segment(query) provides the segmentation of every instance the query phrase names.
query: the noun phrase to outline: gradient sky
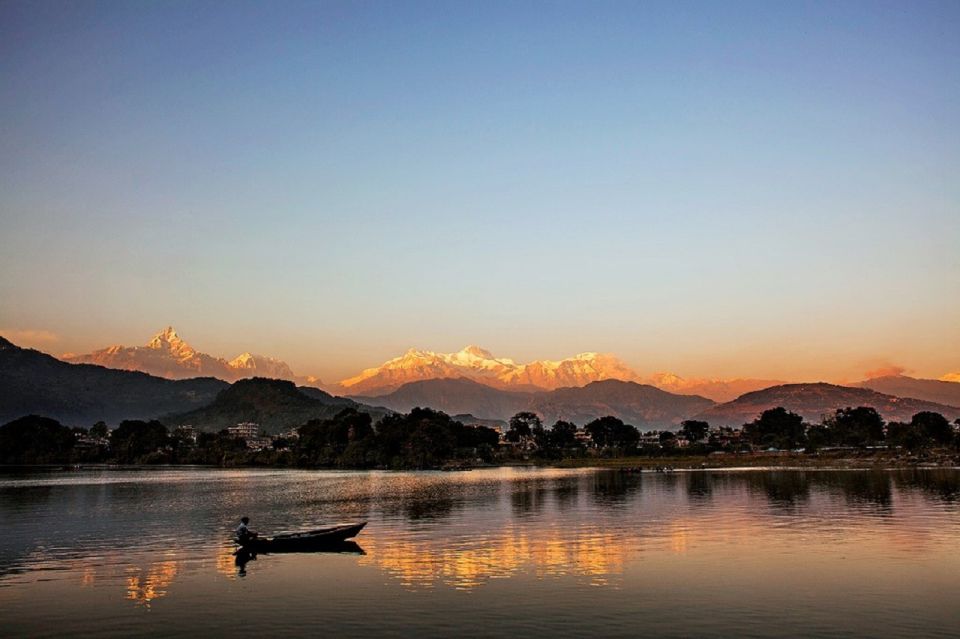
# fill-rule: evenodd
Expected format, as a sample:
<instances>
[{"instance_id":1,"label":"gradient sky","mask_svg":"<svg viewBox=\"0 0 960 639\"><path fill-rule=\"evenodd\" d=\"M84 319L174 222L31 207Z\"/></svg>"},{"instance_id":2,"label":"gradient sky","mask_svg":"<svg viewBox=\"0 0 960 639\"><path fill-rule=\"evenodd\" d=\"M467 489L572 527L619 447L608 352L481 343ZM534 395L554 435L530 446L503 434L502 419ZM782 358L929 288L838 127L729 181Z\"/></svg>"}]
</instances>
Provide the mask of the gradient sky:
<instances>
[{"instance_id":1,"label":"gradient sky","mask_svg":"<svg viewBox=\"0 0 960 639\"><path fill-rule=\"evenodd\" d=\"M284 358L298 371L336 380L413 347L449 351L473 342L514 359L558 358L589 350L616 353L641 373L667 369L687 376L758 376L792 380L859 379L867 369L897 364L918 376L936 377L960 367L960 2L677 3L513 2L0 2L0 327L12 339L54 353L87 351L112 343L141 344L168 323L202 351L228 356L247 350Z\"/></svg>"}]
</instances>

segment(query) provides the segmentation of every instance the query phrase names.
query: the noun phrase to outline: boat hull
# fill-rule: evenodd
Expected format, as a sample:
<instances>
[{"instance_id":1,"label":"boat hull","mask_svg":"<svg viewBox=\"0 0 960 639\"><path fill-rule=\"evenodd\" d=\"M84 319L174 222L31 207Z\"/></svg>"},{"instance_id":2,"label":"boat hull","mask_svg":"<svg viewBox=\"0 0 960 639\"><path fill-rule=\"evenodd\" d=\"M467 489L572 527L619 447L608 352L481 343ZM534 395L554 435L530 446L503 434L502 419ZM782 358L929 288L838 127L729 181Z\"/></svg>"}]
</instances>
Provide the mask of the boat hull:
<instances>
[{"instance_id":1,"label":"boat hull","mask_svg":"<svg viewBox=\"0 0 960 639\"><path fill-rule=\"evenodd\" d=\"M278 535L271 538L258 538L250 540L242 544L242 548L249 552L265 553L276 552L293 552L317 550L322 550L342 545L345 541L354 537L364 528L366 522L335 526L309 531L284 535Z\"/></svg>"}]
</instances>

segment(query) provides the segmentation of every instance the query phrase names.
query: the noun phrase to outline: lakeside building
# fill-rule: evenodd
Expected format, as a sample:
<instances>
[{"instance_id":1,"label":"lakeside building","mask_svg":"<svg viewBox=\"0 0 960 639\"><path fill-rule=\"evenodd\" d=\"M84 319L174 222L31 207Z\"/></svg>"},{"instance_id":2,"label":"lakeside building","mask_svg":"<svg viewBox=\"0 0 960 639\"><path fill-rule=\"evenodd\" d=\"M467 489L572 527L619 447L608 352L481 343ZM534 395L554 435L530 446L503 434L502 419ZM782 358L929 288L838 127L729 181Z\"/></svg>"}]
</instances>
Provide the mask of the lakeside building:
<instances>
[{"instance_id":1,"label":"lakeside building","mask_svg":"<svg viewBox=\"0 0 960 639\"><path fill-rule=\"evenodd\" d=\"M244 439L248 441L260 437L260 424L249 422L243 422L227 428L229 434L234 437Z\"/></svg>"}]
</instances>

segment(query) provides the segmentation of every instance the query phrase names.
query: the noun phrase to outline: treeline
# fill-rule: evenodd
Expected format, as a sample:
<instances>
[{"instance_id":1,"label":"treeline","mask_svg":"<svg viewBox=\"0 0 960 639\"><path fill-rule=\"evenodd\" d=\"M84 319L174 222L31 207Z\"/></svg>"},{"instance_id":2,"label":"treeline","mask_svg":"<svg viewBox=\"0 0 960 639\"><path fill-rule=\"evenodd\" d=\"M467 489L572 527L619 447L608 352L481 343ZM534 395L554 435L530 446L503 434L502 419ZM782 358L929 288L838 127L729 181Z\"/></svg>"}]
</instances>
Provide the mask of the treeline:
<instances>
[{"instance_id":1,"label":"treeline","mask_svg":"<svg viewBox=\"0 0 960 639\"><path fill-rule=\"evenodd\" d=\"M873 407L863 407L838 409L819 424L812 425L804 422L801 416L780 407L765 411L753 422L744 426L743 434L753 445L781 449L802 449L810 453L826 447L852 447L861 448L885 446L915 451L935 447L960 447L960 434L943 415L933 412L921 412L914 415L910 422L885 422L882 417Z\"/></svg>"},{"instance_id":2,"label":"treeline","mask_svg":"<svg viewBox=\"0 0 960 639\"><path fill-rule=\"evenodd\" d=\"M126 420L111 432L101 422L88 430L66 427L51 419L38 416L26 416L0 427L0 464L116 463L127 464L273 465L301 467L352 468L436 468L452 460L494 462L500 435L496 430L482 426L467 426L441 412L417 408L406 414L393 414L381 419L375 428L370 415L348 407L330 419L312 420L296 429L296 436L275 438L268 449L251 450L245 441L224 430L217 433L198 433L195 441L177 429L171 431L159 421Z\"/></svg>"},{"instance_id":3,"label":"treeline","mask_svg":"<svg viewBox=\"0 0 960 639\"><path fill-rule=\"evenodd\" d=\"M55 420L38 416L23 417L0 427L0 464L56 464L71 463L250 465L331 468L427 469L459 464L492 463L524 459L556 460L589 456L625 456L702 455L717 451L740 452L769 449L814 452L827 447L892 447L914 452L932 448L960 448L960 432L940 413L918 412L908 423L885 422L873 407L841 408L818 424L808 424L798 415L780 407L764 411L757 419L740 429L724 428L712 429L706 421L685 420L678 431L643 432L615 417L601 417L580 428L563 419L547 428L535 413L523 412L512 417L502 443L498 431L484 426L468 426L439 411L417 407L407 414L390 414L374 424L370 415L348 407L332 418L310 420L285 437L276 437L268 447L253 451L244 440L224 431L189 436L181 429L169 430L161 421L124 421L112 432L102 421L88 429L65 427Z\"/></svg>"}]
</instances>

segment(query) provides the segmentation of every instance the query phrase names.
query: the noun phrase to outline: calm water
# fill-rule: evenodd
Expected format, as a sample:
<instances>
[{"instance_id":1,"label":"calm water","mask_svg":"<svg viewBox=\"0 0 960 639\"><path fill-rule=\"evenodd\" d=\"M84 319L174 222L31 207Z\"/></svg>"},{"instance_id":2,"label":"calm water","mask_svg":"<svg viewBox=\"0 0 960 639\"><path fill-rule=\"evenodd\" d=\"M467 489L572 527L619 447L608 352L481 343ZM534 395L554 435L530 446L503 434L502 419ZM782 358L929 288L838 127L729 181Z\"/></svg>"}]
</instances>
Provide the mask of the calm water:
<instances>
[{"instance_id":1,"label":"calm water","mask_svg":"<svg viewBox=\"0 0 960 639\"><path fill-rule=\"evenodd\" d=\"M405 636L425 637L530 635L541 636L959 636L960 626L960 471L846 472L747 471L632 475L592 470L493 469L458 473L319 472L190 470L0 473L0 633L6 636L260 635ZM357 540L364 554L261 555L240 573L226 539L240 514L250 514L253 528L268 532L306 528L329 522L366 519L371 523Z\"/></svg>"}]
</instances>

